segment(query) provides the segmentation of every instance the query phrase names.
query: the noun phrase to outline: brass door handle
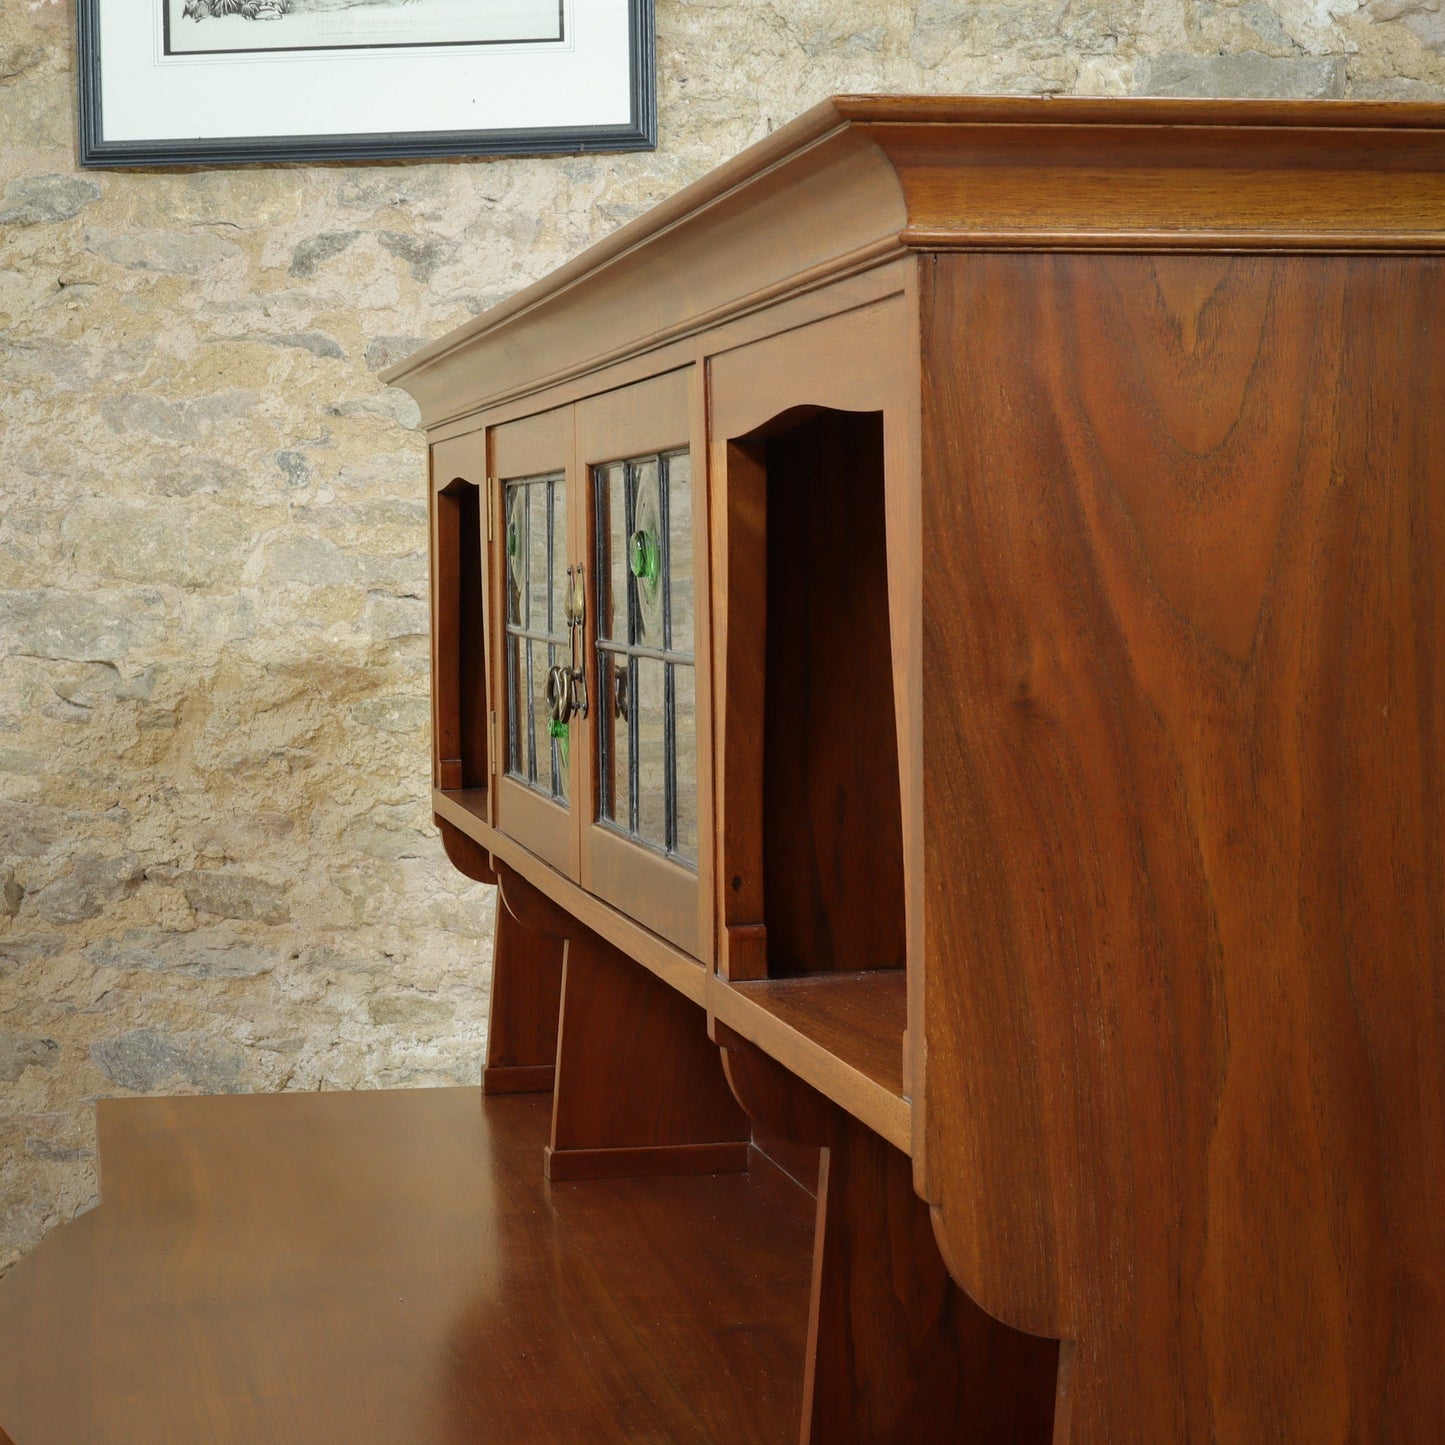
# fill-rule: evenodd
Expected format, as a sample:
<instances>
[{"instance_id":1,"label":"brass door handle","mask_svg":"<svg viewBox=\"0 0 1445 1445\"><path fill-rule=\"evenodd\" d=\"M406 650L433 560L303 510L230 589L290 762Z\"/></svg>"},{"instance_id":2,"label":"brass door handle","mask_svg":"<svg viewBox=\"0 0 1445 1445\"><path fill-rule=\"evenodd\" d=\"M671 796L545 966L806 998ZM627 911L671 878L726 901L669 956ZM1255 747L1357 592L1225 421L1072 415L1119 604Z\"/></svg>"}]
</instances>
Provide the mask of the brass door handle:
<instances>
[{"instance_id":1,"label":"brass door handle","mask_svg":"<svg viewBox=\"0 0 1445 1445\"><path fill-rule=\"evenodd\" d=\"M574 712L584 719L588 713L588 695L585 671L585 593L583 566L567 567L567 593L564 605L564 611L569 630L571 669L554 669L565 675L568 695L568 717ZM549 673L549 690L553 684Z\"/></svg>"}]
</instances>

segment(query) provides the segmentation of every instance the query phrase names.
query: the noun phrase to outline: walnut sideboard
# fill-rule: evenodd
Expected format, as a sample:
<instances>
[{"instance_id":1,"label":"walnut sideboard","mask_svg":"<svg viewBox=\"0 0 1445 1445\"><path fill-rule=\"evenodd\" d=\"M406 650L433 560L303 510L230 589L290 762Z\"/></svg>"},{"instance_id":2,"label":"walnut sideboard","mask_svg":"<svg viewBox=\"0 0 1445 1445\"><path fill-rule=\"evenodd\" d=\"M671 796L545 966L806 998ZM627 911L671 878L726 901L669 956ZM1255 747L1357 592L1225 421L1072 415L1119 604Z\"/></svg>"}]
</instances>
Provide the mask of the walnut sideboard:
<instances>
[{"instance_id":1,"label":"walnut sideboard","mask_svg":"<svg viewBox=\"0 0 1445 1445\"><path fill-rule=\"evenodd\" d=\"M430 444L436 819L456 867L501 886L486 1091L553 1090L549 1179L781 1168L817 1199L801 1434L809 1440L1430 1445L1445 1439L1445 112L1425 105L841 97L819 106L559 270L387 373L417 399Z\"/></svg>"}]
</instances>

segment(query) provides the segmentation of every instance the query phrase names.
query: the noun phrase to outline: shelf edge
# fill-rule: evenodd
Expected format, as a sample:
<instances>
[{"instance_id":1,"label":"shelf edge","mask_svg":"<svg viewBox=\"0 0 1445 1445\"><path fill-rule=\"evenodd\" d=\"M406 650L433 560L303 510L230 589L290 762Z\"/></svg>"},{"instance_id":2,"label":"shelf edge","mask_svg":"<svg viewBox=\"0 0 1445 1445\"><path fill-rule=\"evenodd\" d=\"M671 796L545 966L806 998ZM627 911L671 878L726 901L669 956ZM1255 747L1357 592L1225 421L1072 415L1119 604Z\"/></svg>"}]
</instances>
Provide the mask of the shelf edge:
<instances>
[{"instance_id":1,"label":"shelf edge","mask_svg":"<svg viewBox=\"0 0 1445 1445\"><path fill-rule=\"evenodd\" d=\"M911 1158L913 1150L911 1101L889 1089L728 984L717 975L707 975L705 999L709 1017L721 1021Z\"/></svg>"}]
</instances>

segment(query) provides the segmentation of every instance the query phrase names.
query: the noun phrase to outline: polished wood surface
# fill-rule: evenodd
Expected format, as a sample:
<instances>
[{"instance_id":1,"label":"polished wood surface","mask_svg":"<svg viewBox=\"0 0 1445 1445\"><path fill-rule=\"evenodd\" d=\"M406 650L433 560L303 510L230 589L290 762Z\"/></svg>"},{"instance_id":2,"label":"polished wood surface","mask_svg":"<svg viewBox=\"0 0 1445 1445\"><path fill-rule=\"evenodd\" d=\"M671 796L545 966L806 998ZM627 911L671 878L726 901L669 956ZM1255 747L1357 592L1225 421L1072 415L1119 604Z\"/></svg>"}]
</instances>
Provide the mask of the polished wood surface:
<instances>
[{"instance_id":1,"label":"polished wood surface","mask_svg":"<svg viewBox=\"0 0 1445 1445\"><path fill-rule=\"evenodd\" d=\"M0 1417L18 1445L372 1445L492 1442L784 1441L797 1438L810 1242L777 1173L548 1185L537 1169L549 1112L545 1098L482 1099L474 1088L369 1093L135 1100L100 1104L103 1205L54 1233L0 1284Z\"/></svg>"},{"instance_id":2,"label":"polished wood surface","mask_svg":"<svg viewBox=\"0 0 1445 1445\"><path fill-rule=\"evenodd\" d=\"M950 1277L933 1237L929 1211L914 1193L908 1157L850 1118L840 1115L822 1155L807 1374L804 1387L804 1445L840 1445L844 1442L946 1441L961 1445L1051 1445L1059 1351L1057 1343L1008 1329L982 1312Z\"/></svg>"},{"instance_id":3,"label":"polished wood surface","mask_svg":"<svg viewBox=\"0 0 1445 1445\"><path fill-rule=\"evenodd\" d=\"M816 1042L828 1054L855 1069L898 1098L907 1098L903 1059L903 1036L906 1025L907 985L905 969L895 968L758 981L731 985L729 991L779 1020L783 1025Z\"/></svg>"},{"instance_id":4,"label":"polished wood surface","mask_svg":"<svg viewBox=\"0 0 1445 1445\"><path fill-rule=\"evenodd\" d=\"M835 975L733 984L710 978L706 996L709 1021L715 1038L721 1029L731 1030L785 1065L794 1074L903 1152L910 1152L915 1135L910 1098L902 1092L906 982L897 971L871 971L862 975ZM857 1028L844 1034L849 1020Z\"/></svg>"},{"instance_id":5,"label":"polished wood surface","mask_svg":"<svg viewBox=\"0 0 1445 1445\"><path fill-rule=\"evenodd\" d=\"M1420 258L939 257L925 268L925 528L948 545L924 595L929 857L950 860L927 877L925 1185L954 1274L985 1308L1018 1327L1071 1340L1068 1440L1413 1445L1445 1438L1445 1154L1445 836L1442 831L1445 743L1445 261Z\"/></svg>"},{"instance_id":6,"label":"polished wood surface","mask_svg":"<svg viewBox=\"0 0 1445 1445\"><path fill-rule=\"evenodd\" d=\"M551 1178L622 1177L633 1174L714 1172L747 1168L748 1124L729 1092L715 1049L709 1043L704 1012L684 994L625 955L505 864L497 863L503 906L525 928L563 943L552 1128L544 1163Z\"/></svg>"}]
</instances>

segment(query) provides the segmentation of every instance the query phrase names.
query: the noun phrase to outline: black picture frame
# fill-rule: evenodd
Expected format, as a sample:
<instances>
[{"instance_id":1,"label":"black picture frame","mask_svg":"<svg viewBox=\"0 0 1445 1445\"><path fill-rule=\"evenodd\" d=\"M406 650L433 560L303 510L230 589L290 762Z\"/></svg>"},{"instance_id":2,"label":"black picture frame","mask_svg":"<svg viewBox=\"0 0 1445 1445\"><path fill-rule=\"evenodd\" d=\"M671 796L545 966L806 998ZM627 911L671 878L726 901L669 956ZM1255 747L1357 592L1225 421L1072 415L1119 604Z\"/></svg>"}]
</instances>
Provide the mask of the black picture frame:
<instances>
[{"instance_id":1,"label":"black picture frame","mask_svg":"<svg viewBox=\"0 0 1445 1445\"><path fill-rule=\"evenodd\" d=\"M171 138L112 140L103 133L102 89L105 82L100 30L100 0L77 0L77 64L79 123L79 165L93 169L221 166L499 156L535 156L651 150L657 145L656 49L654 0L627 0L630 117L625 123L609 125L409 131L271 136L242 135L208 139Z\"/></svg>"}]
</instances>

